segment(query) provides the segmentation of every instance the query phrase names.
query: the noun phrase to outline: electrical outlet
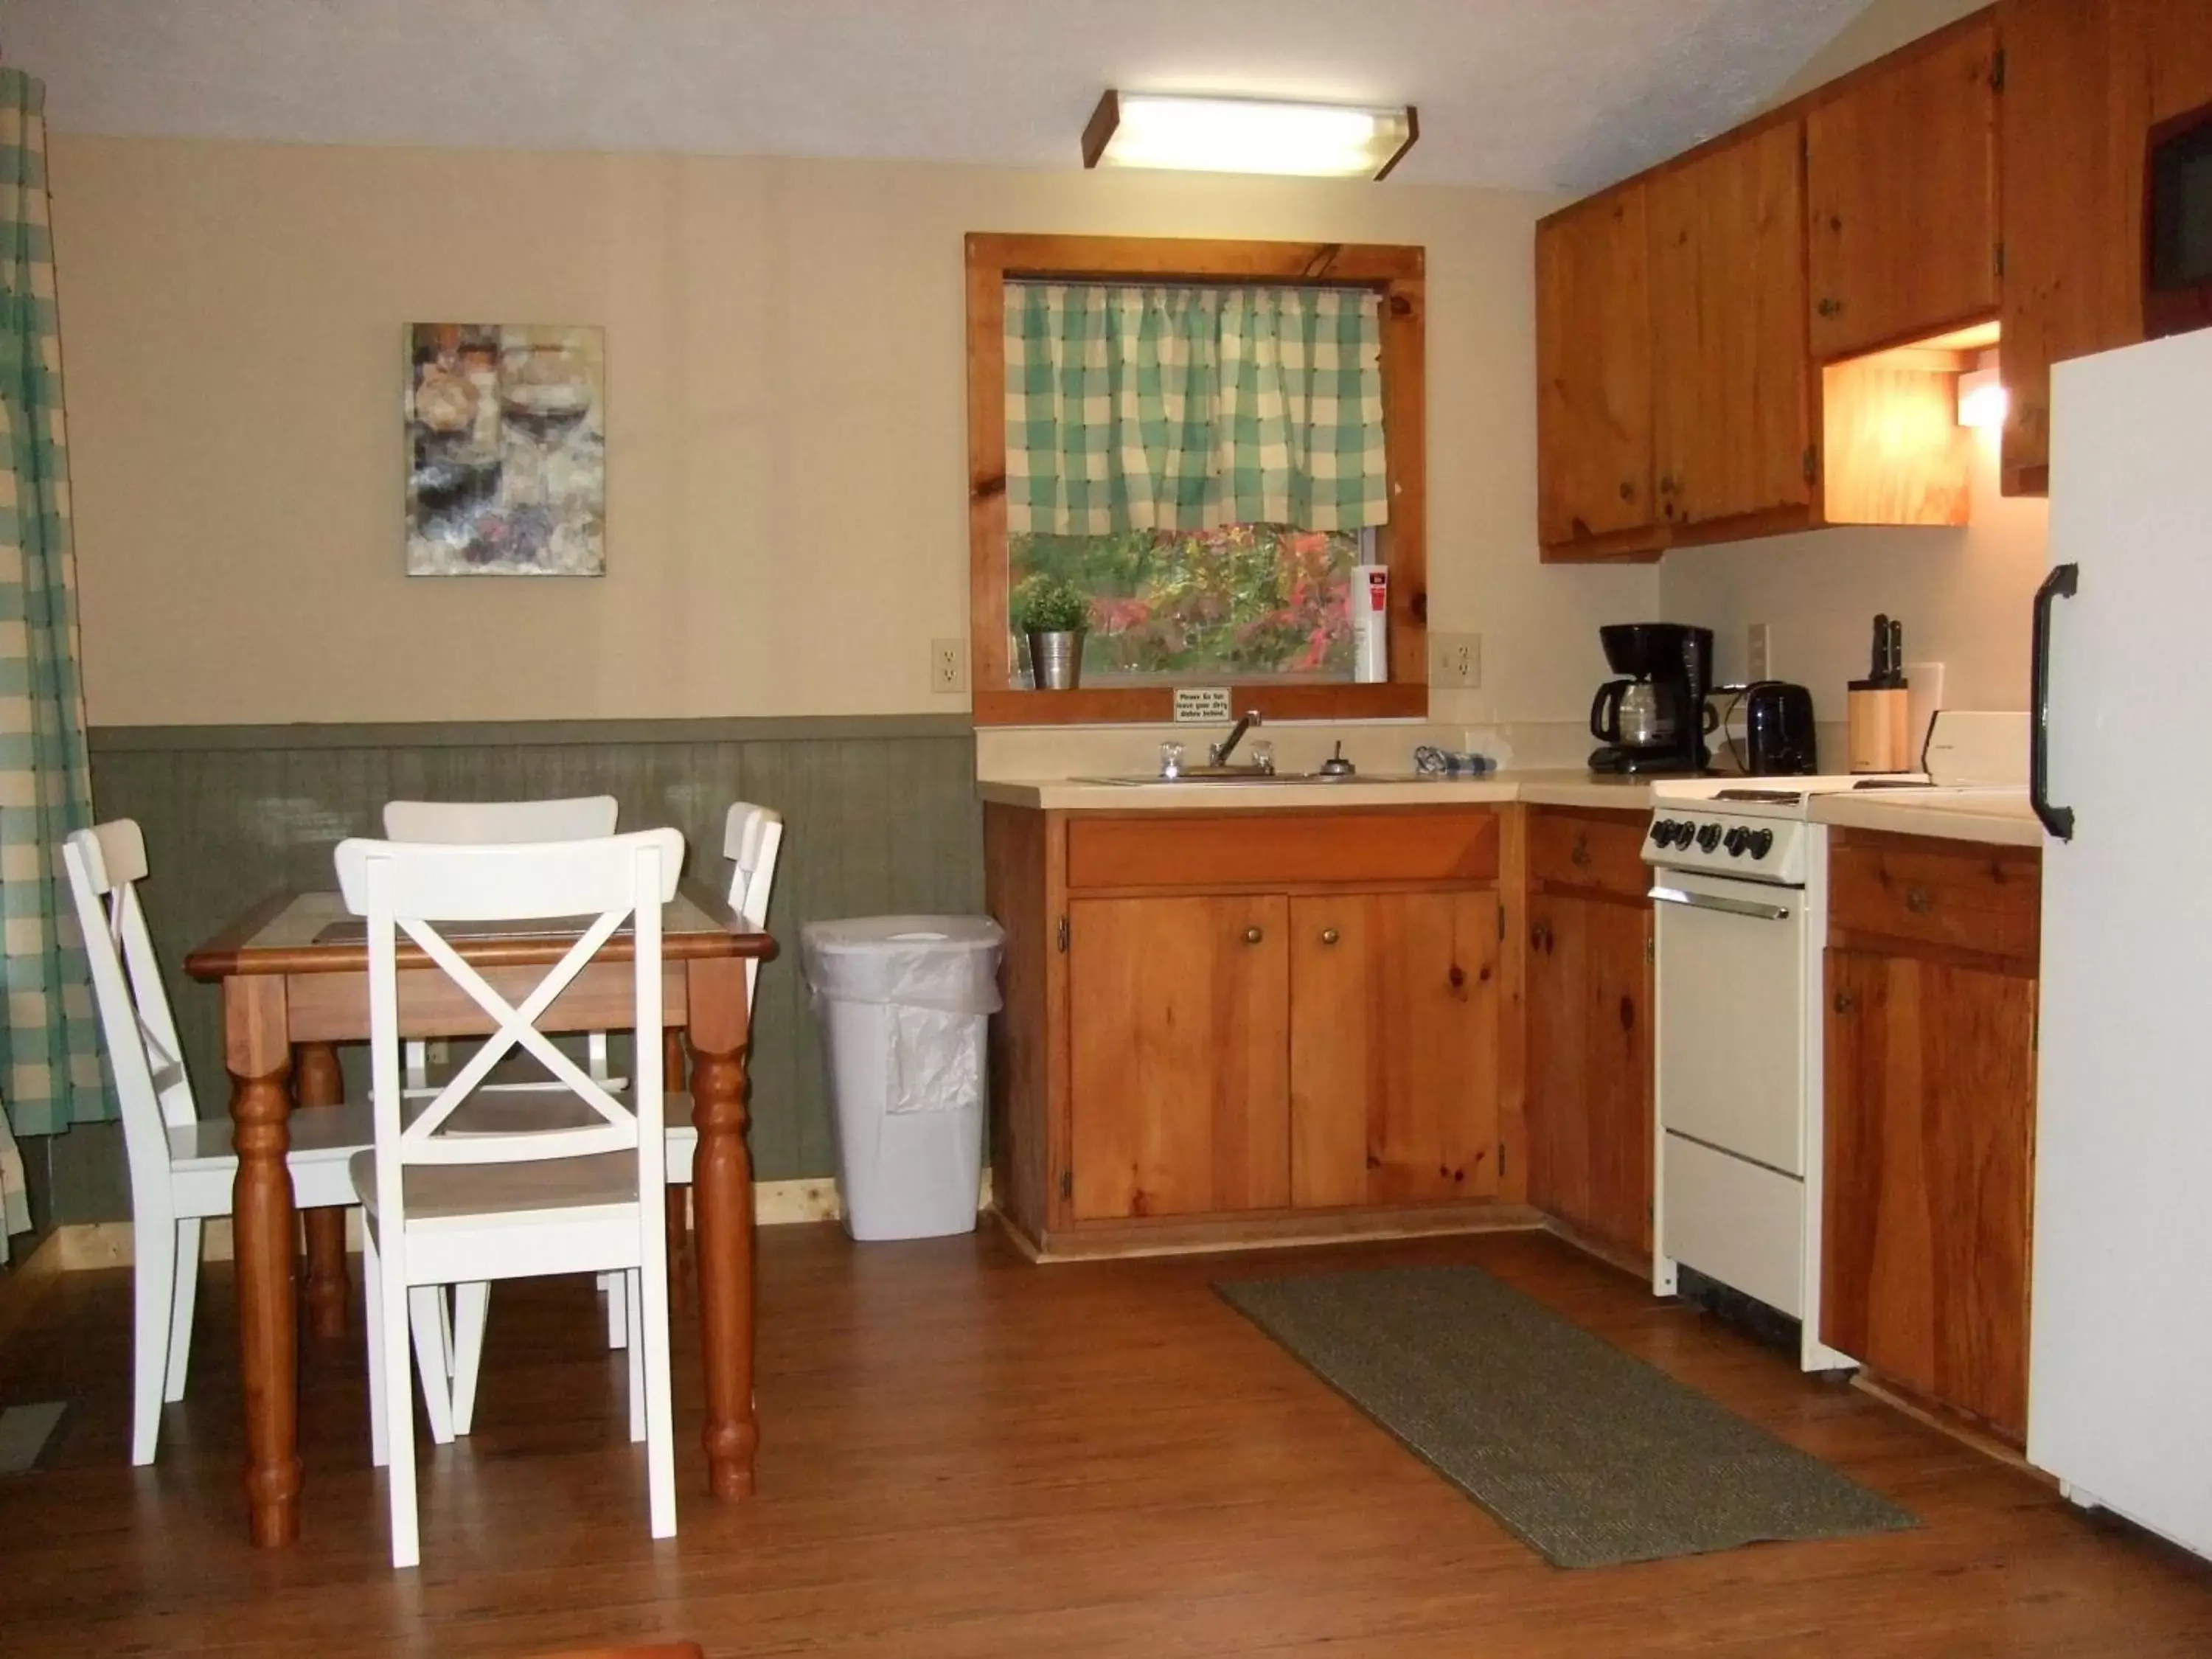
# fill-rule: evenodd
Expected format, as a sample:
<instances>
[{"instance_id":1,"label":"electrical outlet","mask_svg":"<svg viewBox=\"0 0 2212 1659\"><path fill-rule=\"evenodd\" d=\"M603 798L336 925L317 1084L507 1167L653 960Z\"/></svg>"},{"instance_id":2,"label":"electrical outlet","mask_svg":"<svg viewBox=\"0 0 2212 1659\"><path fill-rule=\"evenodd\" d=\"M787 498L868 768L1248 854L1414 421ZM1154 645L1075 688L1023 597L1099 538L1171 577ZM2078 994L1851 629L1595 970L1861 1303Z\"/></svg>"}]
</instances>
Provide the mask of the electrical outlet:
<instances>
[{"instance_id":1,"label":"electrical outlet","mask_svg":"<svg viewBox=\"0 0 2212 1659\"><path fill-rule=\"evenodd\" d=\"M1442 688L1474 689L1480 685L1480 635L1477 634L1435 634L1431 635L1431 685Z\"/></svg>"},{"instance_id":2,"label":"electrical outlet","mask_svg":"<svg viewBox=\"0 0 2212 1659\"><path fill-rule=\"evenodd\" d=\"M1747 628L1747 679L1753 682L1771 678L1771 626L1764 623L1753 623Z\"/></svg>"},{"instance_id":3,"label":"electrical outlet","mask_svg":"<svg viewBox=\"0 0 2212 1659\"><path fill-rule=\"evenodd\" d=\"M957 695L967 690L967 656L965 641L958 639L940 639L931 641L931 686L933 693Z\"/></svg>"},{"instance_id":4,"label":"electrical outlet","mask_svg":"<svg viewBox=\"0 0 2212 1659\"><path fill-rule=\"evenodd\" d=\"M424 1046L426 1064L434 1067L443 1067L450 1063L451 1054L450 1039L440 1037L427 1040Z\"/></svg>"}]
</instances>

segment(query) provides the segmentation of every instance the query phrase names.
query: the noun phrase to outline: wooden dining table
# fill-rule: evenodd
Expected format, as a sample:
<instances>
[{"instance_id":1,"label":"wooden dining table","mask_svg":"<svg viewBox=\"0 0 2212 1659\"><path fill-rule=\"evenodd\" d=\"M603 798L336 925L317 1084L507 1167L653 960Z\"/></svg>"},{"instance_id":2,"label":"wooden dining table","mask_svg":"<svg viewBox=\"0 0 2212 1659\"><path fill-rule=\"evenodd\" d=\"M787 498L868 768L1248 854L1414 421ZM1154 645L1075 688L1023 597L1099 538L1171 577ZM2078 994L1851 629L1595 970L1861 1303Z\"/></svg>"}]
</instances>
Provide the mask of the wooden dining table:
<instances>
[{"instance_id":1,"label":"wooden dining table","mask_svg":"<svg viewBox=\"0 0 2212 1659\"><path fill-rule=\"evenodd\" d=\"M286 1163L291 1106L338 1103L344 1095L336 1046L369 1038L366 938L336 891L279 891L249 909L187 956L187 973L222 987L224 1042L238 1168L232 1203L246 1455L244 1481L253 1543L276 1548L297 1539L303 1474L298 1447L299 1293L295 1201ZM732 1500L751 1493L757 1432L753 1404L754 1215L744 1103L748 1026L747 962L772 958L777 946L706 884L686 879L663 913L664 1008L672 1091L687 1045L696 1131L692 1201L705 1404L704 1443L713 1495ZM634 1018L631 940L626 932L607 941L537 1024L547 1033L622 1030ZM449 929L453 947L502 995L518 1005L581 936L583 921L473 938ZM403 941L398 955L400 1033L426 1039L488 1036L495 1027L484 1012L417 947ZM343 1210L307 1211L307 1310L318 1336L343 1335L349 1306Z\"/></svg>"}]
</instances>

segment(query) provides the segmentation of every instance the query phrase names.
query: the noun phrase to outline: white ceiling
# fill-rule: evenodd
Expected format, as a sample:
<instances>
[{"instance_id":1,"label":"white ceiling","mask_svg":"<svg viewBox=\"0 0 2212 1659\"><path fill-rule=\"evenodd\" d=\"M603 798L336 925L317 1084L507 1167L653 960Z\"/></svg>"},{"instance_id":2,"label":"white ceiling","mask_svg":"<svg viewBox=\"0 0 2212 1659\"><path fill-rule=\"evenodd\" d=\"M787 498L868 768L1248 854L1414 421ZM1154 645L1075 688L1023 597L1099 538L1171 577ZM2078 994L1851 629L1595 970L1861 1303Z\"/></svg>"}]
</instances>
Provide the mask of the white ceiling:
<instances>
[{"instance_id":1,"label":"white ceiling","mask_svg":"<svg viewBox=\"0 0 2212 1659\"><path fill-rule=\"evenodd\" d=\"M1075 167L1079 130L1102 88L1223 92L1419 106L1423 134L1398 175L1415 182L1582 189L1608 182L1728 125L1759 106L1865 4L1865 0L7 0L0 8L0 52L48 82L50 122L59 131L450 147L624 149L911 159L1019 166Z\"/></svg>"}]
</instances>

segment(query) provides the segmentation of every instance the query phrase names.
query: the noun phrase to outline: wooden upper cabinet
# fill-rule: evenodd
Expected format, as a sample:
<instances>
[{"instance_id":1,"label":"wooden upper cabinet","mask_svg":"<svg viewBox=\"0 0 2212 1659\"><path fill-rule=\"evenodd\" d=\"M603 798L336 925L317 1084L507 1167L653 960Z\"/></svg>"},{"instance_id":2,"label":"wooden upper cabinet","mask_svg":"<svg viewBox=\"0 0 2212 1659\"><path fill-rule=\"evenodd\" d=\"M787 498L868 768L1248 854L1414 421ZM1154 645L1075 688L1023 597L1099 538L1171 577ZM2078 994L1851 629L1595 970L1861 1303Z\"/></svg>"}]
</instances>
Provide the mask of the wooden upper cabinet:
<instances>
[{"instance_id":1,"label":"wooden upper cabinet","mask_svg":"<svg viewBox=\"0 0 2212 1659\"><path fill-rule=\"evenodd\" d=\"M1805 121L1811 348L1815 359L1828 361L1920 337L1987 316L1997 308L1996 33L1988 16L1881 62L1808 110Z\"/></svg>"},{"instance_id":2,"label":"wooden upper cabinet","mask_svg":"<svg viewBox=\"0 0 2212 1659\"><path fill-rule=\"evenodd\" d=\"M1547 549L1647 530L1659 519L1653 490L1652 374L1645 185L1639 181L1577 204L1540 224L1536 234L1539 492L1540 540Z\"/></svg>"},{"instance_id":3,"label":"wooden upper cabinet","mask_svg":"<svg viewBox=\"0 0 2212 1659\"><path fill-rule=\"evenodd\" d=\"M2000 356L2009 398L2001 453L2007 493L2039 493L2047 489L2050 432L2050 368L2055 362L2122 346L2142 338L2142 191L2151 89L2143 21L2170 0L2002 0L1997 14L2006 64L2000 119L2005 258ZM2203 0L2171 0L2172 11L2197 13L2201 27L2212 27Z\"/></svg>"},{"instance_id":4,"label":"wooden upper cabinet","mask_svg":"<svg viewBox=\"0 0 2212 1659\"><path fill-rule=\"evenodd\" d=\"M1302 1207L1392 1204L1495 1196L1498 1181L1499 899L1495 890L1300 896L1291 900L1291 1107L1292 1203Z\"/></svg>"},{"instance_id":5,"label":"wooden upper cabinet","mask_svg":"<svg viewBox=\"0 0 2212 1659\"><path fill-rule=\"evenodd\" d=\"M1811 431L1810 366L1807 350L1802 123L1791 119L1760 128L1655 174L1650 180L1650 280L1657 483L1662 520L1688 526L1810 505L1818 467Z\"/></svg>"},{"instance_id":6,"label":"wooden upper cabinet","mask_svg":"<svg viewBox=\"0 0 2212 1659\"><path fill-rule=\"evenodd\" d=\"M1072 1204L1078 1220L1187 1215L1283 1207L1289 1202L1287 899L1279 895L1079 900L1070 906Z\"/></svg>"}]
</instances>

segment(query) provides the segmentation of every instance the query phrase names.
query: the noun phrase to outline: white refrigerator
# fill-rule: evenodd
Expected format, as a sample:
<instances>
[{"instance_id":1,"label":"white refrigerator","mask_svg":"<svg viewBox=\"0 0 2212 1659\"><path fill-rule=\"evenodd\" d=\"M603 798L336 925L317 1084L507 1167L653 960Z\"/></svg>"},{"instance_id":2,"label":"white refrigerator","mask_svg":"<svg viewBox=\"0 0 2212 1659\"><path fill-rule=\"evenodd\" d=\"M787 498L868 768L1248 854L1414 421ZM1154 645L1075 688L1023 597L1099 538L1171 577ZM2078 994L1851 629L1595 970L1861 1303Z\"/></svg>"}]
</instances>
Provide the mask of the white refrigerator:
<instances>
[{"instance_id":1,"label":"white refrigerator","mask_svg":"<svg viewBox=\"0 0 2212 1659\"><path fill-rule=\"evenodd\" d=\"M2109 1509L2201 1554L2212 1555L2212 760L2207 643L2212 641L2212 330L2058 364L2053 376L2049 576L2036 599L2032 787L2045 826L2028 1458L2060 1479L2075 1501Z\"/></svg>"}]
</instances>

